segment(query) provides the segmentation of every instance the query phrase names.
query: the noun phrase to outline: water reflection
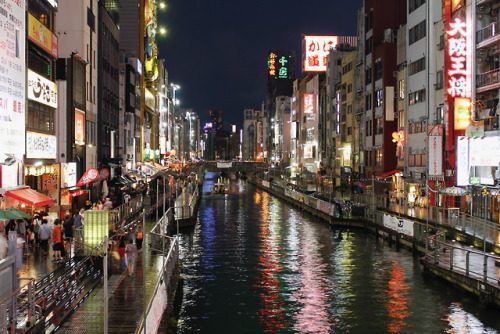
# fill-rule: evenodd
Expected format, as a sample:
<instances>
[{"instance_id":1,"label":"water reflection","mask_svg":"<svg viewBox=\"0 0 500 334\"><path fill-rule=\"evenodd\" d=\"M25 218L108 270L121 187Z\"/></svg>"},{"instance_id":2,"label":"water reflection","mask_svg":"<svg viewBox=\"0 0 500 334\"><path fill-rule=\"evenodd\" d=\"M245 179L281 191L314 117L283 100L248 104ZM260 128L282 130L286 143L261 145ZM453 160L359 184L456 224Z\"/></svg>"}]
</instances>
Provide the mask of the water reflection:
<instances>
[{"instance_id":1,"label":"water reflection","mask_svg":"<svg viewBox=\"0 0 500 334\"><path fill-rule=\"evenodd\" d=\"M490 328L486 328L479 319L472 314L465 311L462 307L460 303L452 303L449 308L449 314L443 319L447 324L448 327L445 332L447 333L460 334L462 333L473 334L498 333L498 331Z\"/></svg>"},{"instance_id":2,"label":"water reflection","mask_svg":"<svg viewBox=\"0 0 500 334\"><path fill-rule=\"evenodd\" d=\"M250 184L232 183L229 195L205 195L200 206L199 223L192 234L183 236L184 300L181 308L179 333L362 333L496 333L500 325L498 312L480 309L476 300L457 304L457 300L466 301L466 295L434 279L426 282L420 272L416 258L406 251L397 252L363 231L340 231L331 229L327 224L315 220L285 203L255 188Z\"/></svg>"},{"instance_id":3,"label":"water reflection","mask_svg":"<svg viewBox=\"0 0 500 334\"><path fill-rule=\"evenodd\" d=\"M407 325L406 319L410 314L408 307L409 301L408 296L410 288L406 282L407 278L405 273L397 261L391 261L390 264L391 269L389 271L389 281L387 287L387 291L388 299L386 303L386 306L389 318L388 329L388 333L399 333L403 327Z\"/></svg>"}]
</instances>

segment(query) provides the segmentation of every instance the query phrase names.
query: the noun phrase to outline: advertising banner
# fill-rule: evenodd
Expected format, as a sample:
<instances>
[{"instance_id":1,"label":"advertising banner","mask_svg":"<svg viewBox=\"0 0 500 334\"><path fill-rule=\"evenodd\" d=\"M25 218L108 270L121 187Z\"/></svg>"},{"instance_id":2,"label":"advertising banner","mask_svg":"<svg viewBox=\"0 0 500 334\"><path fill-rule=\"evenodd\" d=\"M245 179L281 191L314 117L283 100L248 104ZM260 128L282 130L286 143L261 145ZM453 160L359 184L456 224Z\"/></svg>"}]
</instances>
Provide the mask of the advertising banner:
<instances>
[{"instance_id":1,"label":"advertising banner","mask_svg":"<svg viewBox=\"0 0 500 334\"><path fill-rule=\"evenodd\" d=\"M5 15L0 15L0 27L2 27L2 34L0 34L0 58L2 61L0 64L0 138L2 138L2 142L0 146L0 153L11 154L19 158L21 158L25 152L25 121L26 123L25 110L26 88L25 83L26 79L25 48L25 35L26 31L25 20L25 1L11 0L0 1L0 11Z\"/></svg>"},{"instance_id":2,"label":"advertising banner","mask_svg":"<svg viewBox=\"0 0 500 334\"><path fill-rule=\"evenodd\" d=\"M409 220L386 214L384 214L383 220L383 224L385 227L398 232L399 233L409 236L413 237L414 235L413 228L415 223Z\"/></svg>"},{"instance_id":3,"label":"advertising banner","mask_svg":"<svg viewBox=\"0 0 500 334\"><path fill-rule=\"evenodd\" d=\"M27 131L26 134L26 157L32 159L56 159L57 153L57 142L56 137L57 136Z\"/></svg>"}]
</instances>

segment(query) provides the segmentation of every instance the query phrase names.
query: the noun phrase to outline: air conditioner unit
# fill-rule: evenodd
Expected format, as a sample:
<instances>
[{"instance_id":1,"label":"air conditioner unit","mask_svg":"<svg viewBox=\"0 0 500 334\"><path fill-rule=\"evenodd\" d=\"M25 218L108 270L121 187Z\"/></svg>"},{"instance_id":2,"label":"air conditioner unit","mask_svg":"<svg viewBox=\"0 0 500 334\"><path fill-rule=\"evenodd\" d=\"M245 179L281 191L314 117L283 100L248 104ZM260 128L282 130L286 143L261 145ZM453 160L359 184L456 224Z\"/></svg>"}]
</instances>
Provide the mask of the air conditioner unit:
<instances>
[{"instance_id":1,"label":"air conditioner unit","mask_svg":"<svg viewBox=\"0 0 500 334\"><path fill-rule=\"evenodd\" d=\"M393 30L391 29L385 29L384 32L384 42L389 43L393 43L394 41L394 37Z\"/></svg>"}]
</instances>

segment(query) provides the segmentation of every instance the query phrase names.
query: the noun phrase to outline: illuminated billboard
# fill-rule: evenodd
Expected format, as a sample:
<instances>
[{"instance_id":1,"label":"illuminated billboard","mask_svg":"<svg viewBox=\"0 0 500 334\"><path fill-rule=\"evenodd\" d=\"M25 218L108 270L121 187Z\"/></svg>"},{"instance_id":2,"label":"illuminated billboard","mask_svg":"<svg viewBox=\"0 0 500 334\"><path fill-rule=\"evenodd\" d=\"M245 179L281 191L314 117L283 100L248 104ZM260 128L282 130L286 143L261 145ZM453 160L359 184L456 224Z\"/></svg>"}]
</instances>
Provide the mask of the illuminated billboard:
<instances>
[{"instance_id":1,"label":"illuminated billboard","mask_svg":"<svg viewBox=\"0 0 500 334\"><path fill-rule=\"evenodd\" d=\"M328 55L331 49L335 47L338 43L339 37L337 36L303 36L303 72L322 72L326 71L327 65L327 61Z\"/></svg>"},{"instance_id":2,"label":"illuminated billboard","mask_svg":"<svg viewBox=\"0 0 500 334\"><path fill-rule=\"evenodd\" d=\"M468 98L454 98L454 126L455 130L465 130L470 123L471 119L471 100Z\"/></svg>"},{"instance_id":3,"label":"illuminated billboard","mask_svg":"<svg viewBox=\"0 0 500 334\"><path fill-rule=\"evenodd\" d=\"M303 102L304 106L304 113L307 114L313 114L315 110L314 105L314 94L304 94Z\"/></svg>"},{"instance_id":4,"label":"illuminated billboard","mask_svg":"<svg viewBox=\"0 0 500 334\"><path fill-rule=\"evenodd\" d=\"M11 0L4 0L1 7L3 15L0 15L0 24L3 33L0 36L0 58L2 62L0 66L0 136L2 139L0 146L0 153L7 154L12 154L20 158L25 152L25 125L26 121L25 112L26 88L25 86L26 78L25 47L26 34L25 10L25 1Z\"/></svg>"},{"instance_id":5,"label":"illuminated billboard","mask_svg":"<svg viewBox=\"0 0 500 334\"><path fill-rule=\"evenodd\" d=\"M292 79L294 76L294 58L292 52L288 51L273 51L268 54L267 68L268 70L268 77L276 79Z\"/></svg>"}]
</instances>

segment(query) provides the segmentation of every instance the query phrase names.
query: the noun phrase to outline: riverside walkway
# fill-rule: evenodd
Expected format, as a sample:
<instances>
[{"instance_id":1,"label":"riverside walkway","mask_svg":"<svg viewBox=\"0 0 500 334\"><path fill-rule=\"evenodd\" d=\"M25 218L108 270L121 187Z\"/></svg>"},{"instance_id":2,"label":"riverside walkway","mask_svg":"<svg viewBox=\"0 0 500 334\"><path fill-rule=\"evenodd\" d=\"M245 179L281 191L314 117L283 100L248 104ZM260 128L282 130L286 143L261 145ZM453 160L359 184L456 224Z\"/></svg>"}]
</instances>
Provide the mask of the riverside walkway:
<instances>
[{"instance_id":1,"label":"riverside walkway","mask_svg":"<svg viewBox=\"0 0 500 334\"><path fill-rule=\"evenodd\" d=\"M196 214L195 209L182 207L186 205L194 205L193 198L197 198L198 189L194 188L193 193L188 194L180 188L174 193L168 192L147 208L138 208L138 203L144 203L142 198L127 203L131 208L117 208L110 217L116 222L131 219L125 226L127 233L126 239L134 238L135 227L139 224L144 225L144 236L143 249L139 256L133 276L128 276L126 268L122 268L115 246L106 247L107 244L113 244L115 238L110 238L89 256L81 256L79 250L82 246L73 246L63 262L52 262L52 249L45 255L36 247L30 250L17 274L20 287L11 295L0 301L0 328L5 328L6 332L47 333L143 333L152 332L150 327L164 332L167 323L162 322L163 311L172 304L179 271L179 250L178 240L167 233L182 218L188 218L187 213ZM174 206L179 212L183 212L183 216L173 215ZM154 219L157 209L161 212L158 221ZM128 212L136 214L129 219ZM29 285L23 285L25 280L29 280ZM146 220L146 215L152 218Z\"/></svg>"},{"instance_id":2,"label":"riverside walkway","mask_svg":"<svg viewBox=\"0 0 500 334\"><path fill-rule=\"evenodd\" d=\"M276 183L256 178L250 181L261 188L287 200L327 221L331 224L340 227L359 227L360 220L364 220L365 227L386 238L391 243L406 245L413 249L418 249L423 255L421 262L425 270L477 295L482 302L500 305L500 273L499 260L500 245L498 237L500 233L500 224L467 215L455 209L450 210L437 208L405 207L396 203L389 203L382 197L376 197L373 193L358 197L358 204L364 209L355 211L346 206L341 218L336 212L339 205L319 196L309 196Z\"/></svg>"}]
</instances>

